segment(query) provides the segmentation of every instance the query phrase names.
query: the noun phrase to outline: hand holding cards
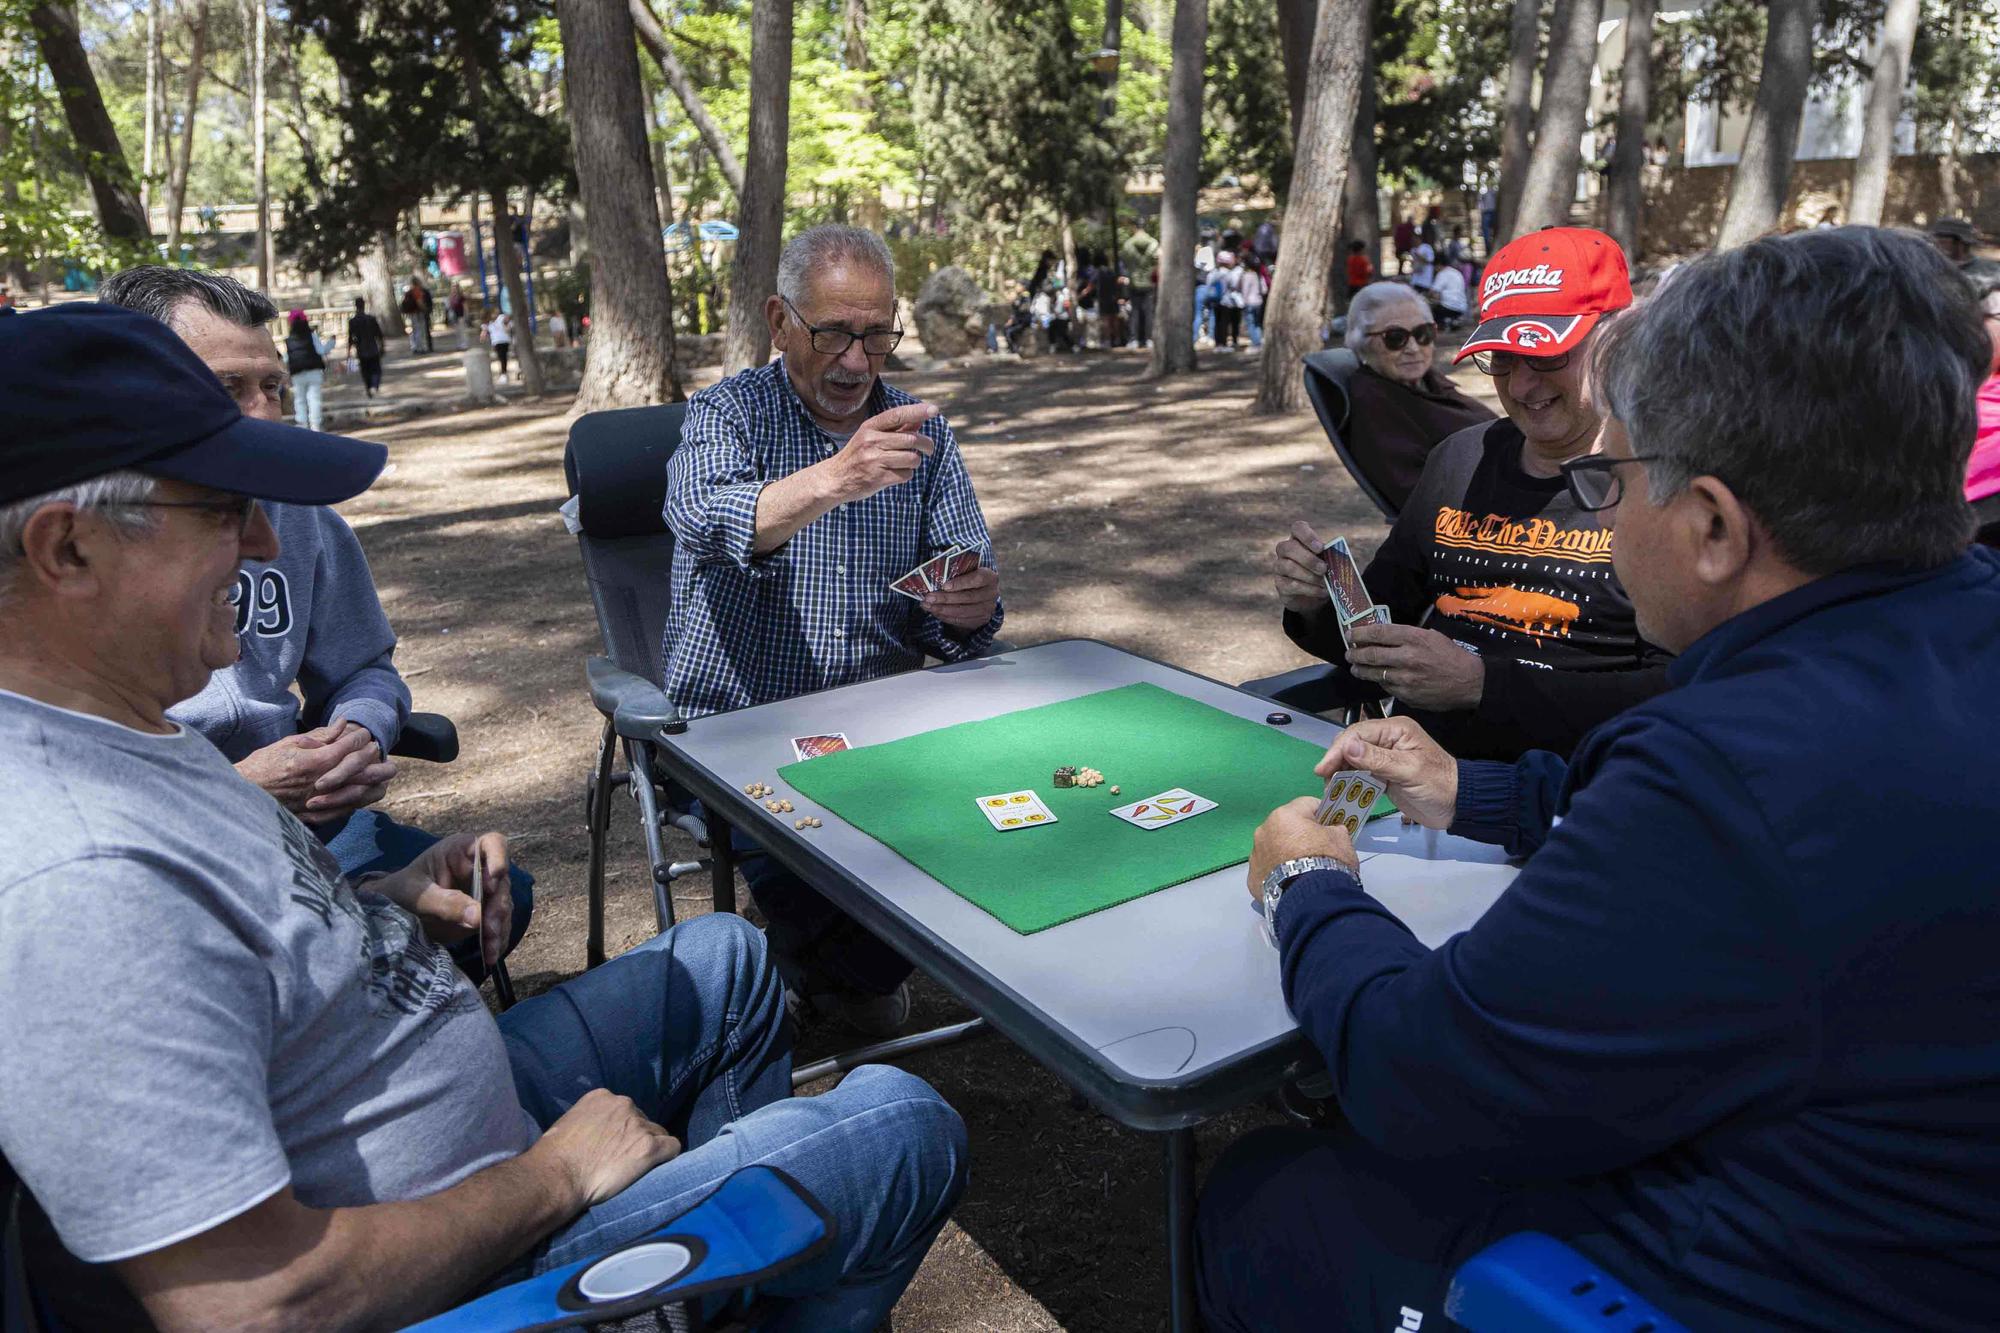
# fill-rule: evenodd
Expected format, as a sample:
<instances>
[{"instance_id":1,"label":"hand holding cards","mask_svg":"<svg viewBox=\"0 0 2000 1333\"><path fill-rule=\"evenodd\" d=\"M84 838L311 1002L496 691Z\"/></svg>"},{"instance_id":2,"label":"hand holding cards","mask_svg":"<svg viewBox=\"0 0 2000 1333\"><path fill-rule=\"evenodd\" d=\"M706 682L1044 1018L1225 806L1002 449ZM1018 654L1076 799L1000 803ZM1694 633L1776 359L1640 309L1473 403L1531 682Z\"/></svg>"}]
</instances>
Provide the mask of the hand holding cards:
<instances>
[{"instance_id":1,"label":"hand holding cards","mask_svg":"<svg viewBox=\"0 0 2000 1333\"><path fill-rule=\"evenodd\" d=\"M1388 609L1375 605L1362 580L1358 566L1344 538L1336 538L1320 550L1325 586L1346 648L1352 649L1351 627L1361 623L1388 624L1390 620Z\"/></svg>"},{"instance_id":2,"label":"hand holding cards","mask_svg":"<svg viewBox=\"0 0 2000 1333\"><path fill-rule=\"evenodd\" d=\"M1371 774L1360 770L1340 770L1328 779L1324 796L1314 815L1315 821L1323 825L1343 827L1352 838L1358 837L1362 827L1369 818L1383 789L1382 783Z\"/></svg>"},{"instance_id":3,"label":"hand holding cards","mask_svg":"<svg viewBox=\"0 0 2000 1333\"><path fill-rule=\"evenodd\" d=\"M926 594L938 590L951 581L980 567L980 558L978 549L955 544L950 550L926 560L904 575L888 584L891 589L914 600L922 601Z\"/></svg>"}]
</instances>

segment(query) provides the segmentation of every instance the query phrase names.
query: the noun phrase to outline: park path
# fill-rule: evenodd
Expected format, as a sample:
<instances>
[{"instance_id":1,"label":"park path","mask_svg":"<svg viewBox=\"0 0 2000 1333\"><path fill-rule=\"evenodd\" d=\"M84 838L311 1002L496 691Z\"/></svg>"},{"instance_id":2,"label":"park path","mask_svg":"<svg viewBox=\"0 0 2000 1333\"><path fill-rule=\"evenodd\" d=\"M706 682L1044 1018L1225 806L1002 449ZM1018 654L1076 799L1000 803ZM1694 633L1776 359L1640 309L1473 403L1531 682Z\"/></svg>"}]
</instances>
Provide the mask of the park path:
<instances>
[{"instance_id":1,"label":"park path","mask_svg":"<svg viewBox=\"0 0 2000 1333\"><path fill-rule=\"evenodd\" d=\"M1296 516L1371 551L1387 530L1338 465L1312 415L1260 419L1249 412L1258 367L1251 356L1207 355L1198 374L1142 384L1135 353L1021 361L998 357L891 378L942 406L954 425L997 545L1008 612L1005 637L1022 645L1068 636L1096 637L1220 679L1238 681L1307 662L1282 636L1263 558ZM436 829L500 827L538 878L534 927L512 962L517 988L532 994L581 970L584 959L582 792L599 728L583 689L582 659L599 648L576 551L559 518L567 402L544 401L408 420L359 432L388 444L395 471L343 510L358 529L401 643L397 655L421 708L449 712L462 730L463 756L448 768L408 763L387 806L395 816ZM1141 1330L1164 1326L1158 1145L1073 1102L1059 1083L1002 1041L989 1039L910 1062L962 1111L972 1135L973 1185L896 1313L901 1333ZM607 940L615 953L653 933L644 863L628 803L615 816ZM443 398L443 371L462 379L456 354L408 359L394 363L418 393ZM1203 1161L1271 1112L1253 1107L1203 1128ZM919 1021L946 1021L958 1006L927 982L919 988ZM706 879L692 876L676 885L684 914L706 911ZM838 1047L838 1034L807 1033L807 1056ZM1467 373L1460 383L1491 401L1485 378ZM674 856L693 854L676 833Z\"/></svg>"}]
</instances>

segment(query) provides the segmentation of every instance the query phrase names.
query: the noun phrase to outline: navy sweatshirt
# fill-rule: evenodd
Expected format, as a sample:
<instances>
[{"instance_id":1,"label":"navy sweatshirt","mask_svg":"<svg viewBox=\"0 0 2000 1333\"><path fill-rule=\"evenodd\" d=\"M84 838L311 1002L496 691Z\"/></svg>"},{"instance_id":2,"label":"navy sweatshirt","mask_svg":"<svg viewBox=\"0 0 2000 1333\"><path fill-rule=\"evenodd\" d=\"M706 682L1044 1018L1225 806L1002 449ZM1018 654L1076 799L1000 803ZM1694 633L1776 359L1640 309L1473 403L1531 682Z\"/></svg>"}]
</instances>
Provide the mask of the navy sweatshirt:
<instances>
[{"instance_id":1,"label":"navy sweatshirt","mask_svg":"<svg viewBox=\"0 0 2000 1333\"><path fill-rule=\"evenodd\" d=\"M1513 764L1461 762L1456 831L1529 856L1518 879L1475 927L1432 952L1339 871L1303 876L1284 897L1277 921L1289 1007L1329 1062L1344 1113L1364 1137L1392 1154L1522 1186L1498 1211L1474 1221L1459 1251L1556 1216L1567 1238L1697 1329L1989 1329L2000 1321L2000 783L2000 554L1978 548L1940 570L1845 570L1749 610L1707 634L1669 668L1677 688L1631 708L1587 735L1569 763L1538 751Z\"/></svg>"}]
</instances>

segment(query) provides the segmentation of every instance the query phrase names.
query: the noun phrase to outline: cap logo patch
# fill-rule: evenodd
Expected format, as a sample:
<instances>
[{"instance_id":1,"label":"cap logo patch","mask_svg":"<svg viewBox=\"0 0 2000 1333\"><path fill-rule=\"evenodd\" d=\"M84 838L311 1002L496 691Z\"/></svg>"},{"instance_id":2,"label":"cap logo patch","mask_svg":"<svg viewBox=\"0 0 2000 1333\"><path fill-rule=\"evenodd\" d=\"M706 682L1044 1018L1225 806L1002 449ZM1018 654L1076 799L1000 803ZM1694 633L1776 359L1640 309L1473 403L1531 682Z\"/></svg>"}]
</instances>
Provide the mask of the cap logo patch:
<instances>
[{"instance_id":1,"label":"cap logo patch","mask_svg":"<svg viewBox=\"0 0 2000 1333\"><path fill-rule=\"evenodd\" d=\"M1481 305L1482 311L1504 297L1525 294L1551 294L1559 292L1564 278L1564 269L1541 263L1531 268L1509 270L1487 275L1483 281Z\"/></svg>"},{"instance_id":2,"label":"cap logo patch","mask_svg":"<svg viewBox=\"0 0 2000 1333\"><path fill-rule=\"evenodd\" d=\"M1528 321L1522 321L1511 326L1506 332L1507 340L1515 345L1524 349L1531 349L1558 340L1558 335L1549 325Z\"/></svg>"}]
</instances>

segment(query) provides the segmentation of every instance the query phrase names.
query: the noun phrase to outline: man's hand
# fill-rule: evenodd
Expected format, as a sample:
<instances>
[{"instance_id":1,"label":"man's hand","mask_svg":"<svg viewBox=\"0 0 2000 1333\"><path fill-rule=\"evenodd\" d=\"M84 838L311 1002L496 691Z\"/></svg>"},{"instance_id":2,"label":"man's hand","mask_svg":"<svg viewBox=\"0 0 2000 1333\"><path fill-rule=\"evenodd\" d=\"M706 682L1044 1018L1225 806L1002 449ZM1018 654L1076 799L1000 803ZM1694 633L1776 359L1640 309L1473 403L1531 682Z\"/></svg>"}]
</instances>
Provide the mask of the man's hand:
<instances>
[{"instance_id":1,"label":"man's hand","mask_svg":"<svg viewBox=\"0 0 2000 1333\"><path fill-rule=\"evenodd\" d=\"M367 886L412 912L431 939L447 945L480 930L482 960L489 968L503 953L511 928L511 895L505 835L494 831L478 835L459 833L431 845L406 867ZM470 896L475 846L484 854L484 912Z\"/></svg>"},{"instance_id":2,"label":"man's hand","mask_svg":"<svg viewBox=\"0 0 2000 1333\"><path fill-rule=\"evenodd\" d=\"M382 755L379 744L365 727L349 719L332 725L340 743L358 735L365 742L317 780L312 796L306 801L302 817L309 823L327 822L383 800L389 783L399 772L397 764Z\"/></svg>"},{"instance_id":3,"label":"man's hand","mask_svg":"<svg viewBox=\"0 0 2000 1333\"><path fill-rule=\"evenodd\" d=\"M1348 653L1348 662L1356 679L1378 683L1387 693L1407 704L1433 711L1467 710L1477 706L1483 693L1484 659L1463 649L1438 631L1413 626L1366 624L1351 627L1353 644Z\"/></svg>"},{"instance_id":4,"label":"man's hand","mask_svg":"<svg viewBox=\"0 0 2000 1333\"><path fill-rule=\"evenodd\" d=\"M576 1189L575 1206L578 1212L614 1197L653 1168L675 1157L682 1147L677 1139L643 1115L630 1099L597 1087L587 1092L546 1131L529 1152L552 1158L565 1168Z\"/></svg>"},{"instance_id":5,"label":"man's hand","mask_svg":"<svg viewBox=\"0 0 2000 1333\"><path fill-rule=\"evenodd\" d=\"M999 575L995 570L983 566L948 582L923 597L922 607L947 627L964 631L975 631L985 626L993 615L999 595Z\"/></svg>"},{"instance_id":6,"label":"man's hand","mask_svg":"<svg viewBox=\"0 0 2000 1333\"><path fill-rule=\"evenodd\" d=\"M373 745L373 737L363 728L343 722L288 736L249 754L235 765L240 774L272 795L282 805L296 814L306 813L309 800L322 792L318 783L344 761Z\"/></svg>"},{"instance_id":7,"label":"man's hand","mask_svg":"<svg viewBox=\"0 0 2000 1333\"><path fill-rule=\"evenodd\" d=\"M1319 554L1325 545L1313 528L1302 520L1293 524L1290 534L1274 547L1273 569L1276 590L1285 609L1300 614L1309 614L1330 605L1322 574L1324 566Z\"/></svg>"},{"instance_id":8,"label":"man's hand","mask_svg":"<svg viewBox=\"0 0 2000 1333\"><path fill-rule=\"evenodd\" d=\"M1308 856L1326 856L1339 861L1358 877L1358 858L1345 827L1318 824L1313 817L1319 803L1316 797L1300 797L1274 810L1256 831L1249 863L1248 890L1253 901L1261 904L1263 881L1275 867L1285 861Z\"/></svg>"},{"instance_id":9,"label":"man's hand","mask_svg":"<svg viewBox=\"0 0 2000 1333\"><path fill-rule=\"evenodd\" d=\"M1323 778L1343 769L1360 769L1383 781L1388 795L1409 820L1430 828L1447 829L1454 818L1458 785L1458 763L1413 720L1403 717L1358 721L1340 734L1314 771Z\"/></svg>"},{"instance_id":10,"label":"man's hand","mask_svg":"<svg viewBox=\"0 0 2000 1333\"><path fill-rule=\"evenodd\" d=\"M863 499L889 487L910 480L926 457L934 453L936 443L916 430L939 412L937 407L926 402L888 409L863 422L839 452L818 466L825 469L835 503L845 503Z\"/></svg>"}]
</instances>

